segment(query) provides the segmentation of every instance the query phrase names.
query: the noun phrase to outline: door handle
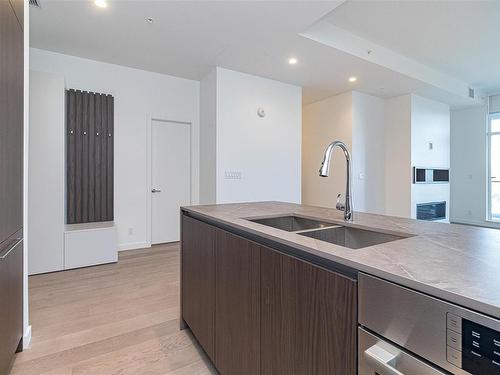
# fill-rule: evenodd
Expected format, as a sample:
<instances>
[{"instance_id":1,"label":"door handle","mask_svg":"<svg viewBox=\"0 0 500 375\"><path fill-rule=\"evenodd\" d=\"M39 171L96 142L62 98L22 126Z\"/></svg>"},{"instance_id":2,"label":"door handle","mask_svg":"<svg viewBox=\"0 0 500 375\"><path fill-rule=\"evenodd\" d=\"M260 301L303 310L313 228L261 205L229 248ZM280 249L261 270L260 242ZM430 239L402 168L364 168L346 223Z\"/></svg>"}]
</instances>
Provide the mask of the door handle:
<instances>
[{"instance_id":1,"label":"door handle","mask_svg":"<svg viewBox=\"0 0 500 375\"><path fill-rule=\"evenodd\" d=\"M23 239L22 238L18 238L9 243L10 246L5 248L4 250L0 252L0 260L2 260L6 258L11 252L14 249L21 243Z\"/></svg>"},{"instance_id":2,"label":"door handle","mask_svg":"<svg viewBox=\"0 0 500 375\"><path fill-rule=\"evenodd\" d=\"M375 370L377 374L384 375L406 375L393 367L395 362L396 356L377 345L374 345L364 351L364 357L369 366Z\"/></svg>"},{"instance_id":3,"label":"door handle","mask_svg":"<svg viewBox=\"0 0 500 375\"><path fill-rule=\"evenodd\" d=\"M162 191L159 189L152 189L151 192L154 193L158 193Z\"/></svg>"}]
</instances>

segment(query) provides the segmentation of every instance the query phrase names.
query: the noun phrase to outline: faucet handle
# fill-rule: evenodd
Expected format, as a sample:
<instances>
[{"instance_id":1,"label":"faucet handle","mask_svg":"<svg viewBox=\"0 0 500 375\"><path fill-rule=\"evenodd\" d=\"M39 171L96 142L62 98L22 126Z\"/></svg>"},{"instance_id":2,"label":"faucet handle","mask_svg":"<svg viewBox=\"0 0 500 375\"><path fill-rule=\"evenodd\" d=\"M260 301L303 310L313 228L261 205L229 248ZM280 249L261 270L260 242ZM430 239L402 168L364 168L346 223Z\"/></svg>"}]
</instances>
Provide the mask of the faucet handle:
<instances>
[{"instance_id":1,"label":"faucet handle","mask_svg":"<svg viewBox=\"0 0 500 375\"><path fill-rule=\"evenodd\" d=\"M342 203L340 200L341 194L340 192L337 196L336 205L336 209L341 211L345 211L345 203Z\"/></svg>"}]
</instances>

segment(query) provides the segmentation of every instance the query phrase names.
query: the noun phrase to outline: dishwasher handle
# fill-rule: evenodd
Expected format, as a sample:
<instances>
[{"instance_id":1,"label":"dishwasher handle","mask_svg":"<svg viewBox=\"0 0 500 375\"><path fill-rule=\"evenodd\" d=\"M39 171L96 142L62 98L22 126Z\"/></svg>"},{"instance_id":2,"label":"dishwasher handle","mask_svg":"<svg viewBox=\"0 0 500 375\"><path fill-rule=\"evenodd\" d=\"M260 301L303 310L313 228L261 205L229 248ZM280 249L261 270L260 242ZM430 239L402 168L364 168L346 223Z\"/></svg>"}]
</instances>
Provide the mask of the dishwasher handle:
<instances>
[{"instance_id":1,"label":"dishwasher handle","mask_svg":"<svg viewBox=\"0 0 500 375\"><path fill-rule=\"evenodd\" d=\"M396 358L396 355L392 354L376 344L369 348L364 351L364 359L378 374L383 375L406 375L399 371L394 367Z\"/></svg>"}]
</instances>

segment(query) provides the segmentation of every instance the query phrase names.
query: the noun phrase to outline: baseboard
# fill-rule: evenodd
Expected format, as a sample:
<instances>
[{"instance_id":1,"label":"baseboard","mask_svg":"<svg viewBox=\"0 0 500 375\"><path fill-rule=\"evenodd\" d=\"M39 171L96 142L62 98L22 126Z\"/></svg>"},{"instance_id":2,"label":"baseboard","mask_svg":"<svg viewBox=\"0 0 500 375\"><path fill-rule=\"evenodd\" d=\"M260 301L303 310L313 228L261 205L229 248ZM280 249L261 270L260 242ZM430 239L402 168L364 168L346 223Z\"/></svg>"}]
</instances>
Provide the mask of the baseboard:
<instances>
[{"instance_id":1,"label":"baseboard","mask_svg":"<svg viewBox=\"0 0 500 375\"><path fill-rule=\"evenodd\" d=\"M118 251L124 251L151 247L151 244L146 242L128 242L130 243L126 243L120 244L118 246Z\"/></svg>"},{"instance_id":2,"label":"baseboard","mask_svg":"<svg viewBox=\"0 0 500 375\"><path fill-rule=\"evenodd\" d=\"M450 219L450 222L454 224L468 225L496 229L500 229L500 223L490 221L486 220L482 221L474 220L454 219Z\"/></svg>"},{"instance_id":3,"label":"baseboard","mask_svg":"<svg viewBox=\"0 0 500 375\"><path fill-rule=\"evenodd\" d=\"M33 326L29 325L26 330L23 336L23 350L28 348L30 344L31 340L32 332L32 327Z\"/></svg>"}]
</instances>

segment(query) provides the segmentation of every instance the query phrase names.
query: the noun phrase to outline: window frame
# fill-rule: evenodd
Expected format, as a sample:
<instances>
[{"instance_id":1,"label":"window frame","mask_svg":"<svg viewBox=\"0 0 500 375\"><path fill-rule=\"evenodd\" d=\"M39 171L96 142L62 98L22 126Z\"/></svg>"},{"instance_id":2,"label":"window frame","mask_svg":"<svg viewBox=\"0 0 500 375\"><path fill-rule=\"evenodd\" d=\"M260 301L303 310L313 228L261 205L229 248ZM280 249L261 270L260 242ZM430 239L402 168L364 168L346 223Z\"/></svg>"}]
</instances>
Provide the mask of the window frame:
<instances>
[{"instance_id":1,"label":"window frame","mask_svg":"<svg viewBox=\"0 0 500 375\"><path fill-rule=\"evenodd\" d=\"M488 150L487 155L487 209L487 220L493 222L500 223L500 219L493 218L492 211L492 185L493 183L491 173L491 148L492 136L496 135L500 135L500 131L492 132L492 124L493 120L500 120L500 112L489 114L488 118L487 131L487 146Z\"/></svg>"}]
</instances>

